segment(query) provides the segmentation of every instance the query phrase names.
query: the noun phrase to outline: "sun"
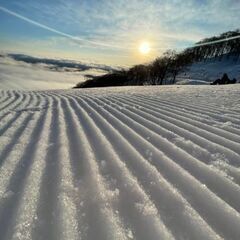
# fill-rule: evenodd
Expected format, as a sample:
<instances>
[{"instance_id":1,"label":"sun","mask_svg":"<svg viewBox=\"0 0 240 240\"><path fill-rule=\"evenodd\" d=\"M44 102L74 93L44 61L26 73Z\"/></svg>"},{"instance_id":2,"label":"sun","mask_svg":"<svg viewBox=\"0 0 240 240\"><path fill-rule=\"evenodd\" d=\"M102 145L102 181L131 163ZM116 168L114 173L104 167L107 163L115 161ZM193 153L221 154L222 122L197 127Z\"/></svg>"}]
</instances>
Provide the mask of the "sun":
<instances>
[{"instance_id":1,"label":"sun","mask_svg":"<svg viewBox=\"0 0 240 240\"><path fill-rule=\"evenodd\" d=\"M150 44L149 43L145 41L146 42L142 42L139 47L139 51L140 53L145 55L149 53L151 49L150 46Z\"/></svg>"}]
</instances>

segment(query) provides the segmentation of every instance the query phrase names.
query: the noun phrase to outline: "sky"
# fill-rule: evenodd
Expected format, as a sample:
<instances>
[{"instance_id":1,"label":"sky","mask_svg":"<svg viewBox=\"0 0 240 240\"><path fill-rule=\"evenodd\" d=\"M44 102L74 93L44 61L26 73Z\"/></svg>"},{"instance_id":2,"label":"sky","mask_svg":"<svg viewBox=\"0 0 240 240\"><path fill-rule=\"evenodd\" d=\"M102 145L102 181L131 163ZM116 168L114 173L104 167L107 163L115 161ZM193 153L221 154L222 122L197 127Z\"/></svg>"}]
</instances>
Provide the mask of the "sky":
<instances>
[{"instance_id":1,"label":"sky","mask_svg":"<svg viewBox=\"0 0 240 240\"><path fill-rule=\"evenodd\" d=\"M175 49L179 51L185 47L191 46L196 42L204 38L227 31L239 28L240 16L240 0L110 0L43 0L39 1L29 0L0 0L0 52L23 53L36 56L87 61L118 66L130 66L136 64L148 62L159 56L168 49ZM149 44L150 50L148 54L139 53L139 47L143 41Z\"/></svg>"}]
</instances>

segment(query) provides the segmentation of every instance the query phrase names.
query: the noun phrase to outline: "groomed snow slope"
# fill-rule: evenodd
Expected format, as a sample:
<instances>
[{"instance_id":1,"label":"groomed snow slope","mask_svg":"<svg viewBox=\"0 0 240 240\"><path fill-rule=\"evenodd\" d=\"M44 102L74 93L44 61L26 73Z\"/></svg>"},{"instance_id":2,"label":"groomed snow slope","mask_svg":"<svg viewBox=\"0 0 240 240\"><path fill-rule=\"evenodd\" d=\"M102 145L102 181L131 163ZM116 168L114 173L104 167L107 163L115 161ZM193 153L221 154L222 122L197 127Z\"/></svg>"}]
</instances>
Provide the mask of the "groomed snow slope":
<instances>
[{"instance_id":1,"label":"groomed snow slope","mask_svg":"<svg viewBox=\"0 0 240 240\"><path fill-rule=\"evenodd\" d=\"M22 91L0 91L0 240L19 239L64 239L68 240L83 239L152 239L205 239L240 239L240 84L230 86L180 86L112 88L104 89L26 92Z\"/></svg>"}]
</instances>

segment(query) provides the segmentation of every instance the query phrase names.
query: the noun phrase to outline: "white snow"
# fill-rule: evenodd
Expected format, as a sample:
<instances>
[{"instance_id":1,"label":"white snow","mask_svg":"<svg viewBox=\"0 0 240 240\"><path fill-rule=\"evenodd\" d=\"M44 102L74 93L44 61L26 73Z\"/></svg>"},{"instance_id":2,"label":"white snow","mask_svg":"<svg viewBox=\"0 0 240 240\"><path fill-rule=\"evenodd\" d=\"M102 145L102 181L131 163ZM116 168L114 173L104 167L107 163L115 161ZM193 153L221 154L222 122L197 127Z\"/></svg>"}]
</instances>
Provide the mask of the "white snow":
<instances>
[{"instance_id":1,"label":"white snow","mask_svg":"<svg viewBox=\"0 0 240 240\"><path fill-rule=\"evenodd\" d=\"M229 56L223 56L222 58L218 57L219 58L211 58L204 61L194 63L182 72L177 76L177 84L182 85L190 84L193 85L197 85L208 84L222 77L224 73L227 73L230 79L236 78L239 83L240 81L240 58L238 58L233 56L227 57Z\"/></svg>"},{"instance_id":2,"label":"white snow","mask_svg":"<svg viewBox=\"0 0 240 240\"><path fill-rule=\"evenodd\" d=\"M14 90L0 90L0 240L17 239L67 239L101 240L112 239L182 239L240 239L240 84L224 86L156 86L69 90L28 91Z\"/></svg>"}]
</instances>

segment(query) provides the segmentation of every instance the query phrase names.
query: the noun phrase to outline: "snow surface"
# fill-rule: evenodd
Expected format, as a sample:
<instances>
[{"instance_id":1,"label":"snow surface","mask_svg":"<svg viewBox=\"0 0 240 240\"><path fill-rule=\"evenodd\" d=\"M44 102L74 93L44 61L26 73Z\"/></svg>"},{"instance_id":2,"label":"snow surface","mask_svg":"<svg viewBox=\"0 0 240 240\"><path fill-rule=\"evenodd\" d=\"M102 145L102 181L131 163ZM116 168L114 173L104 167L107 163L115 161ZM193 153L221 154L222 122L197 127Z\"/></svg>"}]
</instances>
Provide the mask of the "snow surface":
<instances>
[{"instance_id":1,"label":"snow surface","mask_svg":"<svg viewBox=\"0 0 240 240\"><path fill-rule=\"evenodd\" d=\"M240 83L240 58L239 58L232 56L222 56L224 57L213 58L203 61L194 63L184 71L177 76L177 84L181 85L192 84L197 85L208 84L222 77L224 73L227 73L230 79L236 78Z\"/></svg>"},{"instance_id":2,"label":"snow surface","mask_svg":"<svg viewBox=\"0 0 240 240\"><path fill-rule=\"evenodd\" d=\"M68 240L81 239L143 239L229 239L240 240L240 84L226 86L189 86L129 87L85 90L27 91L13 90L0 90L0 240L19 239L64 239Z\"/></svg>"}]
</instances>

